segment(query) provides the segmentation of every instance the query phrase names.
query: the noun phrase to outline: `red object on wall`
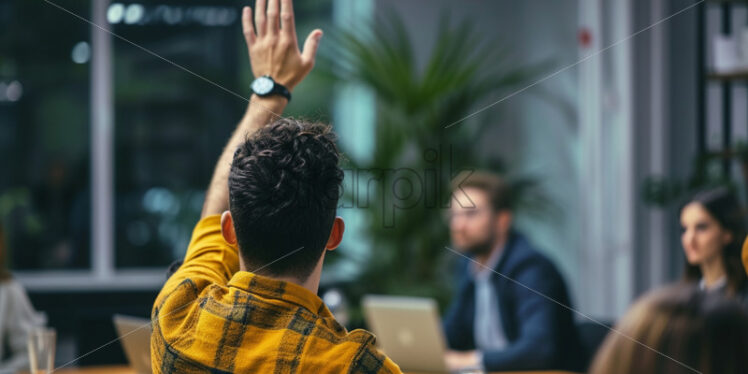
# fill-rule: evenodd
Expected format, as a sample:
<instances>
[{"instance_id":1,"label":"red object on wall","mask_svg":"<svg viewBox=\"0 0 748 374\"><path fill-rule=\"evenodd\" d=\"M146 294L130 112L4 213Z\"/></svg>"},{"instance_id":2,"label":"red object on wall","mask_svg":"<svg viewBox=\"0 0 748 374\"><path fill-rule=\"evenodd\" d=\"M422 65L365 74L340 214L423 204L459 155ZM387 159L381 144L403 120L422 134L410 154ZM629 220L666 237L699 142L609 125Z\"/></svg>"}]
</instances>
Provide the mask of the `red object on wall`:
<instances>
[{"instance_id":1,"label":"red object on wall","mask_svg":"<svg viewBox=\"0 0 748 374\"><path fill-rule=\"evenodd\" d=\"M585 27L581 27L578 33L578 38L579 42L582 47L586 48L590 47L591 43L592 37L591 33L589 29Z\"/></svg>"}]
</instances>

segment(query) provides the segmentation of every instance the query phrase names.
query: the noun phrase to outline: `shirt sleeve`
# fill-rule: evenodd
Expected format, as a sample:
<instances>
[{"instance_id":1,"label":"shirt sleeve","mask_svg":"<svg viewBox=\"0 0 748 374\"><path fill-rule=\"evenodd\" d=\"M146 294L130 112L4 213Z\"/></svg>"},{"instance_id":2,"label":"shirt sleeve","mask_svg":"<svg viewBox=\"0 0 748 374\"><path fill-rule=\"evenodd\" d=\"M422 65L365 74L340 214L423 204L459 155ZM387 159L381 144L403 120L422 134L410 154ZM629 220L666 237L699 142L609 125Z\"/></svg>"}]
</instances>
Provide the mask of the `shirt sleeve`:
<instances>
[{"instance_id":1,"label":"shirt sleeve","mask_svg":"<svg viewBox=\"0 0 748 374\"><path fill-rule=\"evenodd\" d=\"M452 301L446 312L442 322L447 344L450 349L463 351L475 349L474 334L473 323L474 325L474 307L468 307L475 304L475 285L466 274L468 264L466 260L459 271L459 275L455 278L457 284Z\"/></svg>"},{"instance_id":2,"label":"shirt sleeve","mask_svg":"<svg viewBox=\"0 0 748 374\"><path fill-rule=\"evenodd\" d=\"M201 219L194 228L192 236L184 261L177 271L168 279L159 296L159 301L187 279L197 288L198 294L204 288L211 284L226 285L231 277L239 270L239 258L237 246L230 245L225 241L221 233L220 215L212 215Z\"/></svg>"},{"instance_id":3,"label":"shirt sleeve","mask_svg":"<svg viewBox=\"0 0 748 374\"><path fill-rule=\"evenodd\" d=\"M374 343L375 339L373 338L360 347L352 362L348 374L403 374L398 365L378 349Z\"/></svg>"},{"instance_id":4,"label":"shirt sleeve","mask_svg":"<svg viewBox=\"0 0 748 374\"><path fill-rule=\"evenodd\" d=\"M8 328L6 337L9 345L9 356L7 360L0 362L0 372L6 372L11 373L28 367L28 359L27 340L30 332L36 327L44 326L46 321L46 316L35 311L23 287L15 281L10 280L3 286L6 290L7 304L5 305L8 319L6 326Z\"/></svg>"}]
</instances>

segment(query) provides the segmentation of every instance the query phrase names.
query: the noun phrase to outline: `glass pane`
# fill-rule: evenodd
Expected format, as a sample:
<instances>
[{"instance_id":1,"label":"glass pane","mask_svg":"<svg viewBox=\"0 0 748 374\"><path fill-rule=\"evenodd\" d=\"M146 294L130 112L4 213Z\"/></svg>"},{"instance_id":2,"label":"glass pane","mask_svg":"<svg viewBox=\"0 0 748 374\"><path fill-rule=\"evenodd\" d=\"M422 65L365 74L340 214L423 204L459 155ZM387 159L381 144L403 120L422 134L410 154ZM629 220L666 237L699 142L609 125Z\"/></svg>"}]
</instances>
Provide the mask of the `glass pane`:
<instances>
[{"instance_id":1,"label":"glass pane","mask_svg":"<svg viewBox=\"0 0 748 374\"><path fill-rule=\"evenodd\" d=\"M20 0L0 1L0 224L4 232L9 266L17 270L86 268L90 266L89 88L90 30L87 24L44 2ZM65 1L65 7L85 18L90 18L90 1Z\"/></svg>"},{"instance_id":2,"label":"glass pane","mask_svg":"<svg viewBox=\"0 0 748 374\"><path fill-rule=\"evenodd\" d=\"M207 184L216 156L245 104L242 100L122 40L114 39L115 86L115 136L116 266L121 267L164 266L183 255L193 227L199 216L203 200L203 191ZM242 34L237 34L238 8L213 2L208 6L186 5L172 1L172 5L112 4L109 9L109 20L115 33L232 91L239 91L237 82L238 38Z\"/></svg>"},{"instance_id":3,"label":"glass pane","mask_svg":"<svg viewBox=\"0 0 748 374\"><path fill-rule=\"evenodd\" d=\"M206 188L219 154L232 131L244 112L247 102L226 90L248 98L250 93L248 88L252 78L240 24L240 9L247 2L225 1L161 1L136 4L111 3L107 17L115 32L131 42L150 50L164 58L156 57L120 39L114 39L115 93L115 224L116 267L120 268L165 266L184 255L193 228L199 217ZM329 20L331 13L331 2L296 2L298 19L321 10ZM173 65L177 64L193 72L187 72ZM194 75L199 75L216 84L212 84ZM299 32L307 31L300 25Z\"/></svg>"}]
</instances>

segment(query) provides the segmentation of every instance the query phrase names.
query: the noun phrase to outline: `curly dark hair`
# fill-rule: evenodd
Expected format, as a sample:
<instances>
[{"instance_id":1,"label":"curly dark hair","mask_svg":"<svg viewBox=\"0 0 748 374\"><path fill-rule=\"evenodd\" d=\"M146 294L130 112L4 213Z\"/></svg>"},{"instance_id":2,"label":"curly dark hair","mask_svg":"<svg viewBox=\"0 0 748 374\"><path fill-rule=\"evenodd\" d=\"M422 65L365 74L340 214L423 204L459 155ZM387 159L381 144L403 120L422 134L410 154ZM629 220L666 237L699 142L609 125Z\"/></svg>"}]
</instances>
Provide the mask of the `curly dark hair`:
<instances>
[{"instance_id":1,"label":"curly dark hair","mask_svg":"<svg viewBox=\"0 0 748 374\"><path fill-rule=\"evenodd\" d=\"M340 154L335 143L336 137L329 125L286 118L280 118L254 133L235 152L228 180L230 204L230 209L234 222L240 254L249 270L262 267L260 274L291 276L304 280L310 275L323 252L331 231L341 190L343 172L339 165Z\"/></svg>"}]
</instances>

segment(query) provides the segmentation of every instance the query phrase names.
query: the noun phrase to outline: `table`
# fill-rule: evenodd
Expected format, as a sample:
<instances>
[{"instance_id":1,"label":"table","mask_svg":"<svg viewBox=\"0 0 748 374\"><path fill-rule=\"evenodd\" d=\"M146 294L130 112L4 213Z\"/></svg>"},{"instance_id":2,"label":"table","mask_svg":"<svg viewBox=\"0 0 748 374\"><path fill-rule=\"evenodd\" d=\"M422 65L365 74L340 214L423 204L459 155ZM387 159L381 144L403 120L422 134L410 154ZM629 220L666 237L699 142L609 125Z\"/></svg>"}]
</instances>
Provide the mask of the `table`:
<instances>
[{"instance_id":1,"label":"table","mask_svg":"<svg viewBox=\"0 0 748 374\"><path fill-rule=\"evenodd\" d=\"M79 367L69 367L58 369L56 369L51 373L56 374L125 374L138 374L128 366L124 365L113 365L111 366L101 366ZM27 372L21 371L16 374L30 374Z\"/></svg>"},{"instance_id":2,"label":"table","mask_svg":"<svg viewBox=\"0 0 748 374\"><path fill-rule=\"evenodd\" d=\"M123 365L116 365L112 366L100 366L65 368L56 370L52 373L61 374L137 374L134 370L127 366ZM520 372L498 372L493 374L574 374L574 373L563 371L524 371ZM409 374L420 374L418 373L406 373Z\"/></svg>"}]
</instances>

